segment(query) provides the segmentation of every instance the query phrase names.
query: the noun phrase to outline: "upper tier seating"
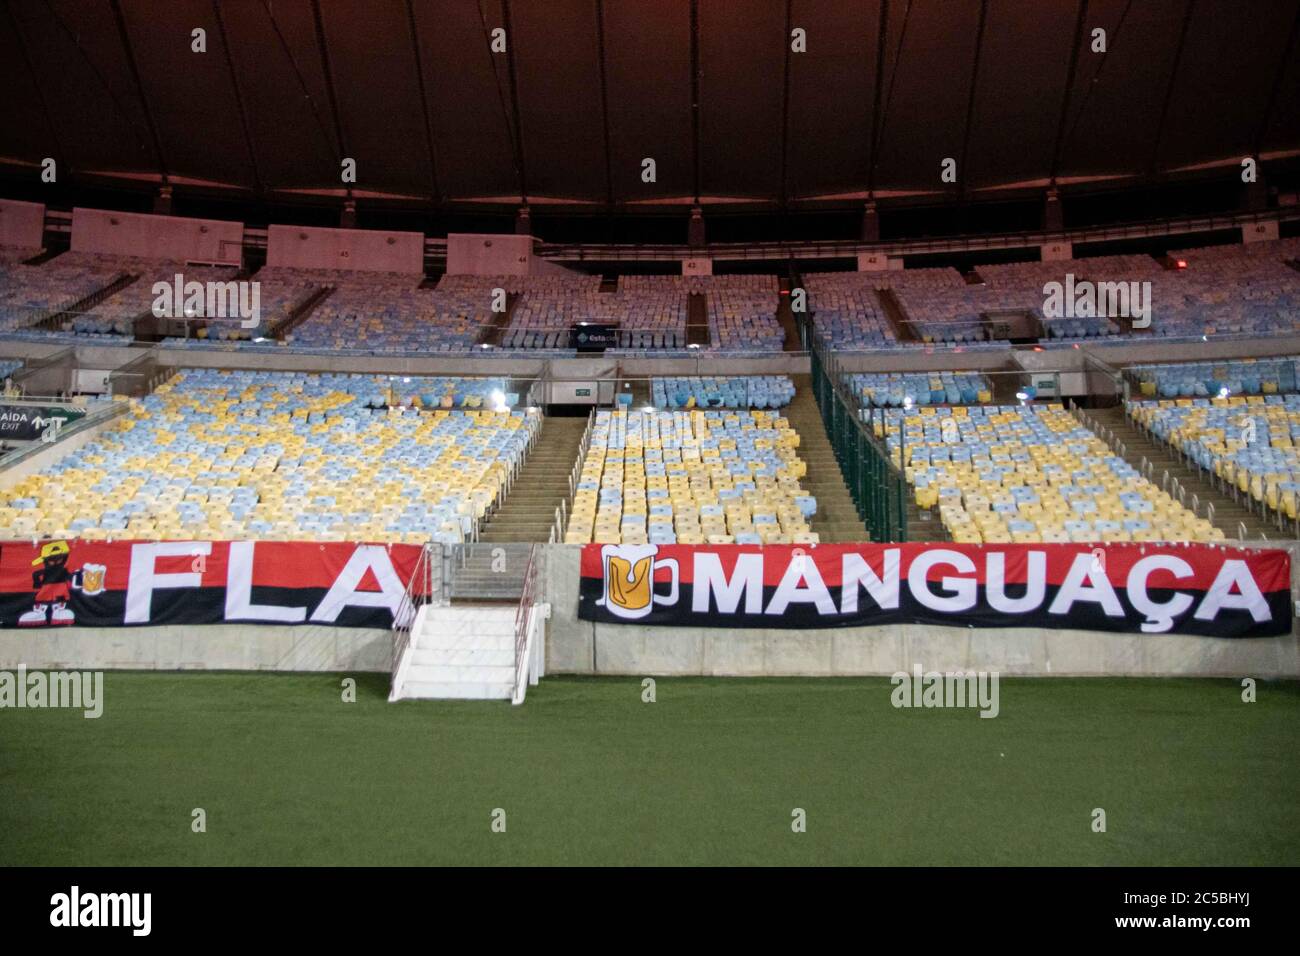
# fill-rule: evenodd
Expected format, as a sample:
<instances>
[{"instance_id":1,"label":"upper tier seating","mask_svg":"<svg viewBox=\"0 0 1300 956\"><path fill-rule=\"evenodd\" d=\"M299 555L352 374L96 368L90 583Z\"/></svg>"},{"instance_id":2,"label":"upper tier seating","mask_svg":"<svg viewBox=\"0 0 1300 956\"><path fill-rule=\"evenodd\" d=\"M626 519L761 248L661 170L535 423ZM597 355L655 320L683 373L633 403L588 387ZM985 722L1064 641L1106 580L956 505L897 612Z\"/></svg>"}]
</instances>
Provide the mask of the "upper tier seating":
<instances>
[{"instance_id":1,"label":"upper tier seating","mask_svg":"<svg viewBox=\"0 0 1300 956\"><path fill-rule=\"evenodd\" d=\"M813 314L816 329L825 337L833 349L858 350L893 347L898 343L879 299L872 273L837 272L805 274L804 279L809 298L808 307Z\"/></svg>"},{"instance_id":2,"label":"upper tier seating","mask_svg":"<svg viewBox=\"0 0 1300 956\"><path fill-rule=\"evenodd\" d=\"M925 344L964 344L987 340L981 313L990 307L991 299L986 287L969 285L955 269L947 268L911 269L872 273L877 290L892 289L903 308L917 338Z\"/></svg>"},{"instance_id":3,"label":"upper tier seating","mask_svg":"<svg viewBox=\"0 0 1300 956\"><path fill-rule=\"evenodd\" d=\"M1155 435L1179 449L1194 461L1257 500L1295 520L1300 502L1300 412L1300 394L1268 394L1209 399L1205 398L1128 402L1127 414Z\"/></svg>"},{"instance_id":4,"label":"upper tier seating","mask_svg":"<svg viewBox=\"0 0 1300 956\"><path fill-rule=\"evenodd\" d=\"M712 349L722 351L782 351L785 343L785 332L776 317L779 304L779 281L775 275L728 275L724 276L692 277L696 288L702 288L705 293Z\"/></svg>"},{"instance_id":5,"label":"upper tier seating","mask_svg":"<svg viewBox=\"0 0 1300 956\"><path fill-rule=\"evenodd\" d=\"M144 260L84 253L66 252L38 265L23 265L20 260L0 264L0 332L28 329L40 320L63 311L130 274L131 268Z\"/></svg>"},{"instance_id":6,"label":"upper tier seating","mask_svg":"<svg viewBox=\"0 0 1300 956\"><path fill-rule=\"evenodd\" d=\"M259 270L252 278L259 283L260 322L254 327L245 328L238 322L214 322L198 330L197 334L200 339L227 341L246 340L265 336L322 289L337 280L338 274L332 271L267 266Z\"/></svg>"},{"instance_id":7,"label":"upper tier seating","mask_svg":"<svg viewBox=\"0 0 1300 956\"><path fill-rule=\"evenodd\" d=\"M472 348L493 320L489 295L419 288L424 276L381 273L354 273L335 276L332 293L286 336L287 341L304 348L358 349L376 352L460 352Z\"/></svg>"},{"instance_id":8,"label":"upper tier seating","mask_svg":"<svg viewBox=\"0 0 1300 956\"><path fill-rule=\"evenodd\" d=\"M943 371L927 373L857 373L846 376L847 384L862 406L889 407L903 407L910 404L926 405L937 404L964 404L987 403L992 400L992 385L989 379L980 373Z\"/></svg>"},{"instance_id":9,"label":"upper tier seating","mask_svg":"<svg viewBox=\"0 0 1300 956\"><path fill-rule=\"evenodd\" d=\"M817 543L818 535L809 530L808 521L816 511L816 501L799 487L807 468L796 452L800 436L772 411L719 411L635 412L598 410L589 447L584 459L565 538L565 543L658 544L748 544Z\"/></svg>"},{"instance_id":10,"label":"upper tier seating","mask_svg":"<svg viewBox=\"0 0 1300 956\"><path fill-rule=\"evenodd\" d=\"M1101 260L1093 259L1037 261L982 265L977 267L978 276L984 280L984 307L986 311L1017 310L1030 313L1040 321L1049 339L1087 339L1117 334L1120 328L1109 318L1103 315L1061 316L1048 316L1045 311L1047 296L1044 290L1049 283L1059 283L1064 291L1068 275L1073 275L1076 281L1096 281L1102 276L1097 265Z\"/></svg>"},{"instance_id":11,"label":"upper tier seating","mask_svg":"<svg viewBox=\"0 0 1300 956\"><path fill-rule=\"evenodd\" d=\"M1285 239L1277 241L1227 245L1184 250L1177 255L1188 264L1184 270L1166 270L1149 256L1118 256L1089 260L1098 279L1108 281L1147 281L1151 283L1152 322L1148 333L1164 337L1197 339L1217 335L1269 335L1294 333L1300 326L1300 274L1285 263L1300 256L1300 239Z\"/></svg>"},{"instance_id":12,"label":"upper tier seating","mask_svg":"<svg viewBox=\"0 0 1300 956\"><path fill-rule=\"evenodd\" d=\"M687 345L688 291L680 276L643 275L625 275L618 278L618 291L625 311L619 341L621 348L642 350L656 348L681 349Z\"/></svg>"},{"instance_id":13,"label":"upper tier seating","mask_svg":"<svg viewBox=\"0 0 1300 956\"><path fill-rule=\"evenodd\" d=\"M454 410L383 407L425 395L441 406L446 390L463 398L503 382L239 371L185 370L144 399L131 401L131 411L91 442L0 494L0 538L52 537L174 539L366 540L380 542L459 542L469 535L522 459L541 420L533 411Z\"/></svg>"},{"instance_id":14,"label":"upper tier seating","mask_svg":"<svg viewBox=\"0 0 1300 956\"><path fill-rule=\"evenodd\" d=\"M184 282L228 282L239 272L238 267L220 267L188 265L182 260L123 259L119 261L123 270L139 277L135 281L102 300L87 311L73 317L65 329L79 333L131 335L137 318L152 311L156 298L153 290L156 283L165 282L170 286L174 285L176 275L181 275Z\"/></svg>"},{"instance_id":15,"label":"upper tier seating","mask_svg":"<svg viewBox=\"0 0 1300 956\"><path fill-rule=\"evenodd\" d=\"M574 273L570 275L491 276L479 275L446 275L439 281L438 292L460 297L461 301L476 304L490 316L496 289L518 297L511 312L510 324L503 334L500 345L507 349L568 349L570 328L582 321L598 322L617 321L618 313L616 303L605 301L600 291L601 277Z\"/></svg>"},{"instance_id":16,"label":"upper tier seating","mask_svg":"<svg viewBox=\"0 0 1300 956\"><path fill-rule=\"evenodd\" d=\"M942 522L956 543L1111 542L1115 541L1220 540L1224 533L1189 511L1142 476L1058 404L1021 406L916 407L907 412L890 408L874 426L878 437L885 437L894 463L903 465L907 480L914 486L916 505L924 510L938 505Z\"/></svg>"},{"instance_id":17,"label":"upper tier seating","mask_svg":"<svg viewBox=\"0 0 1300 956\"><path fill-rule=\"evenodd\" d=\"M653 378L651 384L653 404L658 408L776 408L787 406L794 396L795 386L788 376L747 376L713 377L691 376L685 377Z\"/></svg>"}]
</instances>

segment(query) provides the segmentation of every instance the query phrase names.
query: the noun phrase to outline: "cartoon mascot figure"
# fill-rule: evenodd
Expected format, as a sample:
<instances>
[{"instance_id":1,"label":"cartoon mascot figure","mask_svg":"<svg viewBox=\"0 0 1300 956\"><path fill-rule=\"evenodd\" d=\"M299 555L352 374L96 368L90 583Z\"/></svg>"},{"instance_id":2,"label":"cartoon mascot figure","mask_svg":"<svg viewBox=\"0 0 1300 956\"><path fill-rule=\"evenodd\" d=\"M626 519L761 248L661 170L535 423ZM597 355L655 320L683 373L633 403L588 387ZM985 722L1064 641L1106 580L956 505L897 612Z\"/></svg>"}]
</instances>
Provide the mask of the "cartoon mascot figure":
<instances>
[{"instance_id":1,"label":"cartoon mascot figure","mask_svg":"<svg viewBox=\"0 0 1300 956\"><path fill-rule=\"evenodd\" d=\"M70 571L67 566L70 550L68 542L63 539L43 544L39 557L32 561L35 602L32 610L21 615L18 622L19 626L72 625L76 616L67 606L73 587L82 587L82 570Z\"/></svg>"}]
</instances>

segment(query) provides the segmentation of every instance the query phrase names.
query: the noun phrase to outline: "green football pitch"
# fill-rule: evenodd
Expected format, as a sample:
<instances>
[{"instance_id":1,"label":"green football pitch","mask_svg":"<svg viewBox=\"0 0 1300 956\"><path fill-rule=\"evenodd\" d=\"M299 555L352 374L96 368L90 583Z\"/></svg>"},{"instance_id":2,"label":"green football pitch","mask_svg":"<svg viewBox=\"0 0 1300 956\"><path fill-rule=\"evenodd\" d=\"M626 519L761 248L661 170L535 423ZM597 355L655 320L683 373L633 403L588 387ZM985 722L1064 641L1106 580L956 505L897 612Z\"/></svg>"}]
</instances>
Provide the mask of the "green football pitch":
<instances>
[{"instance_id":1,"label":"green football pitch","mask_svg":"<svg viewBox=\"0 0 1300 956\"><path fill-rule=\"evenodd\" d=\"M888 679L660 679L648 704L638 678L546 678L519 708L504 702L386 702L387 676L357 675L356 702L343 702L343 675L106 673L104 715L96 721L69 710L0 710L0 863L13 865L306 864L1044 864L1048 865L1293 864L1300 861L1300 686L1261 681L1255 703L1244 703L1235 681L1003 679L997 719L981 719L975 710L894 709ZM207 832L193 832L194 809L204 810ZM1093 830L1095 807L1105 811L1105 833ZM795 808L805 811L806 831L794 833Z\"/></svg>"}]
</instances>

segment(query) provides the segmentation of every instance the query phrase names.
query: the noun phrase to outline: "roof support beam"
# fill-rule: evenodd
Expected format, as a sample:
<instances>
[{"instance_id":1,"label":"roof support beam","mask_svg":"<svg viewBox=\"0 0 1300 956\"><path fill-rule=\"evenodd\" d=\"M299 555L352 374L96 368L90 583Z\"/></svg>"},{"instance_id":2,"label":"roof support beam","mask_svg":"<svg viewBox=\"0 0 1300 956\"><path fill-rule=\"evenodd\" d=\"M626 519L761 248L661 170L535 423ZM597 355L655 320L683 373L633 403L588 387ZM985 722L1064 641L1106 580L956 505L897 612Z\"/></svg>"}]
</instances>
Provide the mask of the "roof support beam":
<instances>
[{"instance_id":1,"label":"roof support beam","mask_svg":"<svg viewBox=\"0 0 1300 956\"><path fill-rule=\"evenodd\" d=\"M109 0L109 5L115 18L118 34L137 95L142 107L160 175L166 180L168 174L168 167L149 104L143 88L136 60L120 5L119 0Z\"/></svg>"},{"instance_id":2,"label":"roof support beam","mask_svg":"<svg viewBox=\"0 0 1300 956\"><path fill-rule=\"evenodd\" d=\"M889 0L880 0L880 11L878 21L875 79L874 84L866 181L869 196L874 194L876 163L882 120L882 99L884 79L884 68L888 28Z\"/></svg>"},{"instance_id":3,"label":"roof support beam","mask_svg":"<svg viewBox=\"0 0 1300 956\"><path fill-rule=\"evenodd\" d=\"M505 28L508 37L506 51L515 158L521 202L526 206L528 202L528 182L518 93L517 74L515 59L516 40L513 29L509 0L501 0Z\"/></svg>"},{"instance_id":4,"label":"roof support beam","mask_svg":"<svg viewBox=\"0 0 1300 956\"><path fill-rule=\"evenodd\" d=\"M1148 176L1153 177L1157 174L1159 153L1171 101L1196 0L1187 0L1182 21L1178 40L1157 124L1147 168Z\"/></svg>"},{"instance_id":5,"label":"roof support beam","mask_svg":"<svg viewBox=\"0 0 1300 956\"><path fill-rule=\"evenodd\" d=\"M1264 147L1264 139L1286 70L1293 61L1294 53L1300 31L1300 6L1297 6L1287 43L1278 64L1273 83L1262 115L1252 143L1252 154L1258 159Z\"/></svg>"},{"instance_id":6,"label":"roof support beam","mask_svg":"<svg viewBox=\"0 0 1300 956\"><path fill-rule=\"evenodd\" d=\"M792 44L792 0L786 0L785 6L784 57L782 103L782 118L780 168L780 205L782 212L786 210L788 199L788 163L789 115L791 80Z\"/></svg>"},{"instance_id":7,"label":"roof support beam","mask_svg":"<svg viewBox=\"0 0 1300 956\"><path fill-rule=\"evenodd\" d=\"M329 106L339 160L349 157L348 146L340 120L330 60L319 0L310 0L315 32Z\"/></svg>"},{"instance_id":8,"label":"roof support beam","mask_svg":"<svg viewBox=\"0 0 1300 956\"><path fill-rule=\"evenodd\" d=\"M979 16L975 40L975 47L970 79L965 124L958 170L959 193L963 195L967 192L968 177L967 162L970 135L972 130L978 77L982 54L982 44L987 18L988 0L981 0Z\"/></svg>"},{"instance_id":9,"label":"roof support beam","mask_svg":"<svg viewBox=\"0 0 1300 956\"><path fill-rule=\"evenodd\" d=\"M1073 88L1076 76L1080 49L1084 42L1085 26L1089 0L1080 0L1076 20L1073 44L1071 49L1063 92L1057 130L1049 172L1049 180L1054 183L1058 174L1061 152L1063 147L1066 127Z\"/></svg>"},{"instance_id":10,"label":"roof support beam","mask_svg":"<svg viewBox=\"0 0 1300 956\"><path fill-rule=\"evenodd\" d=\"M912 6L911 0L907 0L907 5L904 10L899 39L888 86L888 92L884 94L883 103L879 110L879 120L876 145L872 158L869 184L873 191L876 180L876 171L880 157L880 149L886 128L890 104L905 42ZM885 22L882 15L882 34L881 47L884 48L884 30Z\"/></svg>"},{"instance_id":11,"label":"roof support beam","mask_svg":"<svg viewBox=\"0 0 1300 956\"><path fill-rule=\"evenodd\" d=\"M693 197L697 206L700 202L701 186L700 121L700 83L699 0L690 0L690 60L691 82L691 120Z\"/></svg>"},{"instance_id":12,"label":"roof support beam","mask_svg":"<svg viewBox=\"0 0 1300 956\"><path fill-rule=\"evenodd\" d=\"M595 10L595 23L599 71L599 89L600 95L607 210L612 214L614 207L614 195L612 175L612 156L608 102L607 70L605 40L605 30L603 0L594 0Z\"/></svg>"},{"instance_id":13,"label":"roof support beam","mask_svg":"<svg viewBox=\"0 0 1300 956\"><path fill-rule=\"evenodd\" d=\"M53 119L42 85L36 72L26 42L10 7L11 0L4 0L4 7L7 19L15 37L35 91L53 148L53 152L59 163L67 170L67 158L59 138L56 124Z\"/></svg>"},{"instance_id":14,"label":"roof support beam","mask_svg":"<svg viewBox=\"0 0 1300 956\"><path fill-rule=\"evenodd\" d=\"M417 81L427 154L429 165L431 195L436 204L443 201L439 184L437 156L431 121L417 27L412 0L406 0L405 4L413 58Z\"/></svg>"},{"instance_id":15,"label":"roof support beam","mask_svg":"<svg viewBox=\"0 0 1300 956\"><path fill-rule=\"evenodd\" d=\"M264 192L246 111L230 51L230 46L219 1L212 0L212 7L224 58L234 95L235 102L252 174L252 184L254 193L259 196Z\"/></svg>"}]
</instances>

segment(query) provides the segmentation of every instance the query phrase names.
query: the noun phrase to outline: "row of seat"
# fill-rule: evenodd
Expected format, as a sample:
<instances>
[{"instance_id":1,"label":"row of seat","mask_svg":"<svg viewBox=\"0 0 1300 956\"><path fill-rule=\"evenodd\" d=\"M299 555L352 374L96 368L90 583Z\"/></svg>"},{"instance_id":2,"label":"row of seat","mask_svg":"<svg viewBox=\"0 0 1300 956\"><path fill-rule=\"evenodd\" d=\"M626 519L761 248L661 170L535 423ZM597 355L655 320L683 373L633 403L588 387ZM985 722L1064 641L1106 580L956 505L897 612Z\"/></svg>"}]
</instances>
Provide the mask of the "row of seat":
<instances>
[{"instance_id":1,"label":"row of seat","mask_svg":"<svg viewBox=\"0 0 1300 956\"><path fill-rule=\"evenodd\" d=\"M564 539L565 543L660 544L745 544L818 543L808 523L817 510L816 499L804 492L799 483L807 468L798 455L799 435L773 411L601 411L597 413L581 470Z\"/></svg>"},{"instance_id":2,"label":"row of seat","mask_svg":"<svg viewBox=\"0 0 1300 956\"><path fill-rule=\"evenodd\" d=\"M955 541L962 543L1007 543L1188 540L1206 541L1223 539L1222 532L1188 510L1139 473L1057 403L1025 406L992 406L918 407L908 410L889 409L874 423L877 436L885 440L891 456L913 487L918 508L938 508L943 525Z\"/></svg>"},{"instance_id":3,"label":"row of seat","mask_svg":"<svg viewBox=\"0 0 1300 956\"><path fill-rule=\"evenodd\" d=\"M1128 402L1126 409L1133 419L1161 439L1173 445L1200 465L1255 499L1295 521L1300 507L1300 395L1260 395Z\"/></svg>"},{"instance_id":4,"label":"row of seat","mask_svg":"<svg viewBox=\"0 0 1300 956\"><path fill-rule=\"evenodd\" d=\"M1136 380L1142 396L1167 398L1218 397L1226 391L1227 395L1249 395L1285 393L1297 390L1297 357L1245 359L1225 361L1135 365L1125 370Z\"/></svg>"},{"instance_id":5,"label":"row of seat","mask_svg":"<svg viewBox=\"0 0 1300 956\"><path fill-rule=\"evenodd\" d=\"M780 408L789 404L795 393L794 384L788 376L693 376L654 378L651 382L652 402L656 408Z\"/></svg>"},{"instance_id":6,"label":"row of seat","mask_svg":"<svg viewBox=\"0 0 1300 956\"><path fill-rule=\"evenodd\" d=\"M927 373L855 373L846 375L846 383L862 406L885 407L901 407L914 405L989 403L992 399L992 384L987 376L973 372L942 371Z\"/></svg>"},{"instance_id":7,"label":"row of seat","mask_svg":"<svg viewBox=\"0 0 1300 956\"><path fill-rule=\"evenodd\" d=\"M370 407L394 385L388 377L186 369L144 399L132 401L130 411L96 439L0 494L0 535L7 537L57 536L203 539L210 538L459 542L472 532L515 473L541 422L537 411L464 410ZM404 384L415 394L436 395L439 386L414 379Z\"/></svg>"}]
</instances>

